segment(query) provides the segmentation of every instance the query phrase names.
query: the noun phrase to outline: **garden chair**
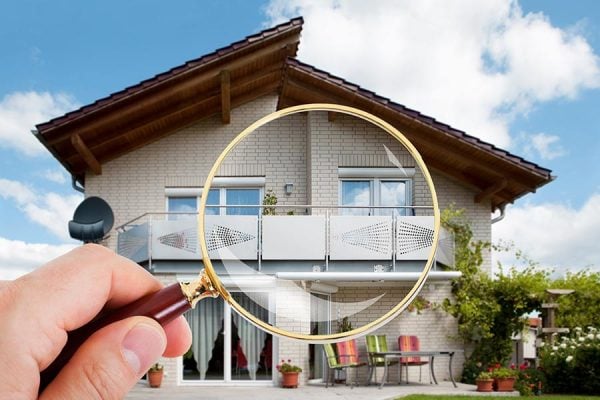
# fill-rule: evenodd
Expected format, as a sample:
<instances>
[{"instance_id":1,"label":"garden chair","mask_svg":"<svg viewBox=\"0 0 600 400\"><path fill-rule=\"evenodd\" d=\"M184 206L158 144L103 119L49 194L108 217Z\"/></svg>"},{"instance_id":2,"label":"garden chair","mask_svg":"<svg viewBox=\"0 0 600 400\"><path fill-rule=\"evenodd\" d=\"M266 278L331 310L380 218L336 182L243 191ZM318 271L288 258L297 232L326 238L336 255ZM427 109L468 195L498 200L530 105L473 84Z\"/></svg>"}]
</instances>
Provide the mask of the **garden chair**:
<instances>
[{"instance_id":1,"label":"garden chair","mask_svg":"<svg viewBox=\"0 0 600 400\"><path fill-rule=\"evenodd\" d=\"M386 335L367 335L366 338L367 352L369 353L369 382L372 374L376 373L376 367L384 366L385 360L383 356L371 356L370 354L376 352L388 352L387 340ZM397 364L399 361L388 361L388 367Z\"/></svg>"},{"instance_id":2,"label":"garden chair","mask_svg":"<svg viewBox=\"0 0 600 400\"><path fill-rule=\"evenodd\" d=\"M328 365L328 370L326 376L326 388L328 388L330 380L334 386L334 380L332 377L334 371L346 371L350 368L358 368L367 364L363 362L360 362L358 358L356 340L350 340L350 341L338 343L335 347L331 344L323 344L323 347ZM354 379L351 383L351 388L353 388L355 382Z\"/></svg>"},{"instance_id":3,"label":"garden chair","mask_svg":"<svg viewBox=\"0 0 600 400\"><path fill-rule=\"evenodd\" d=\"M408 366L419 366L419 382L423 381L422 380L422 366L428 364L430 361L425 361L419 356L412 356L408 357L400 357L400 368L405 365L406 377L406 381L408 384ZM398 338L398 347L400 351L420 351L420 344L419 340L417 336L400 335ZM431 376L430 378L430 384L431 382Z\"/></svg>"}]
</instances>

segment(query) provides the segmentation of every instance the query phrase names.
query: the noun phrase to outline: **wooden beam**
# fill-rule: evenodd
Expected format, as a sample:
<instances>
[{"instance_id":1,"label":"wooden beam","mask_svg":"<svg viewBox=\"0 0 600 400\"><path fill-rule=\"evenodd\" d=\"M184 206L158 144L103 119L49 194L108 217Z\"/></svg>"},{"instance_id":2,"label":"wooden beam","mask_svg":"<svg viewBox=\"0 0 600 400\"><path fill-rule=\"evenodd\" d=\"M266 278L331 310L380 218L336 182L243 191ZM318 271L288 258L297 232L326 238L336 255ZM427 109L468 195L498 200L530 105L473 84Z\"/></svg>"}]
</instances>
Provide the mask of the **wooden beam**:
<instances>
[{"instance_id":1,"label":"wooden beam","mask_svg":"<svg viewBox=\"0 0 600 400\"><path fill-rule=\"evenodd\" d=\"M222 70L220 73L220 79L221 101L221 119L224 124L230 124L231 102L231 91L230 74L229 70Z\"/></svg>"},{"instance_id":2,"label":"wooden beam","mask_svg":"<svg viewBox=\"0 0 600 400\"><path fill-rule=\"evenodd\" d=\"M83 160L92 172L96 175L101 175L102 171L101 165L93 154L85 144L81 138L78 134L71 134L71 142L73 146L79 154Z\"/></svg>"},{"instance_id":3,"label":"wooden beam","mask_svg":"<svg viewBox=\"0 0 600 400\"><path fill-rule=\"evenodd\" d=\"M243 57L227 62L219 59L201 66L200 70L194 69L169 79L170 83L161 83L161 87L168 86L159 91L155 90L150 93L139 93L127 96L120 100L108 105L113 110L106 110L106 116L101 118L93 117L89 114L85 114L78 118L86 120L81 122L82 128L85 132L106 129L112 130L112 126L119 120L130 120L136 113L151 114L161 109L164 101L170 97L189 90L205 82L218 77L219 71L224 68L231 71L251 64L262 58L277 57L281 54L282 42L276 42L253 53L247 57ZM71 133L71 129L62 125L44 130L44 136L48 135L47 143L52 146L68 139ZM299 35L294 35L284 40L288 42L299 40ZM131 102L125 108L121 105L127 101ZM194 75L186 79L182 76ZM86 136L82 130L81 135ZM68 124L72 125L75 121Z\"/></svg>"},{"instance_id":4,"label":"wooden beam","mask_svg":"<svg viewBox=\"0 0 600 400\"><path fill-rule=\"evenodd\" d=\"M485 200L491 198L495 194L501 191L507 186L508 182L507 178L502 178L502 179L493 184L474 196L475 203L480 203Z\"/></svg>"},{"instance_id":5,"label":"wooden beam","mask_svg":"<svg viewBox=\"0 0 600 400\"><path fill-rule=\"evenodd\" d=\"M330 122L334 122L336 118L337 114L337 113L330 111L328 111L328 121Z\"/></svg>"}]
</instances>

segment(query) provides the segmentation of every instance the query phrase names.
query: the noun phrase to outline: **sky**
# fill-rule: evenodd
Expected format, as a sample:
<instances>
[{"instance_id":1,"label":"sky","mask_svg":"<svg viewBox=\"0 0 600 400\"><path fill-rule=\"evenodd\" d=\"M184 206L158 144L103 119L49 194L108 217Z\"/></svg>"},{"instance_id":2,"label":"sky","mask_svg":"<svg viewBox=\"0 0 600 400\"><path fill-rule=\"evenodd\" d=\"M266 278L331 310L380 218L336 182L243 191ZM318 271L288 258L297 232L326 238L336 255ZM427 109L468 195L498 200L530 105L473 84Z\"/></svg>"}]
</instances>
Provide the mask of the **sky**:
<instances>
[{"instance_id":1,"label":"sky","mask_svg":"<svg viewBox=\"0 0 600 400\"><path fill-rule=\"evenodd\" d=\"M600 270L600 170L597 166L600 146L600 2L589 0L566 2L558 0L448 0L386 0L372 1L294 0L181 1L135 0L123 1L25 0L0 3L0 279L13 279L78 245L68 237L67 222L83 196L71 188L71 178L30 133L36 124L58 116L287 19L301 14L305 20L298 58L512 152L552 170L556 180L507 208L505 219L493 225L493 241L512 242L530 258L561 273L586 268ZM494 260L511 265L515 260L511 253L494 253Z\"/></svg>"}]
</instances>

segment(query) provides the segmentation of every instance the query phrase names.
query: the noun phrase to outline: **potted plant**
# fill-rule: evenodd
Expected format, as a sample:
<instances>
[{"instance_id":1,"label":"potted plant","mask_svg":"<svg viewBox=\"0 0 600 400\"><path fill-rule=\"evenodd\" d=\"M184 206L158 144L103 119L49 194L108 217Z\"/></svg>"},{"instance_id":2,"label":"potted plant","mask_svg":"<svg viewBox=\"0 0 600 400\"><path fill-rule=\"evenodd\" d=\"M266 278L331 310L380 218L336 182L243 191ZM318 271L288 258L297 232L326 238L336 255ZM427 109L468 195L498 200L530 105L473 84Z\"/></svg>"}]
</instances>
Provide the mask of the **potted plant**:
<instances>
[{"instance_id":1,"label":"potted plant","mask_svg":"<svg viewBox=\"0 0 600 400\"><path fill-rule=\"evenodd\" d=\"M164 371L163 370L163 365L159 363L156 363L152 365L147 374L149 386L153 388L159 388L161 385Z\"/></svg>"},{"instance_id":2,"label":"potted plant","mask_svg":"<svg viewBox=\"0 0 600 400\"><path fill-rule=\"evenodd\" d=\"M477 391L480 392L492 392L493 390L493 386L494 380L492 376L492 373L483 371L478 375L476 379Z\"/></svg>"},{"instance_id":3,"label":"potted plant","mask_svg":"<svg viewBox=\"0 0 600 400\"><path fill-rule=\"evenodd\" d=\"M283 359L280 364L276 366L277 370L282 374L282 387L287 388L297 388L299 380L299 373L303 372L300 367L291 363L291 360L288 359L287 362Z\"/></svg>"},{"instance_id":4,"label":"potted plant","mask_svg":"<svg viewBox=\"0 0 600 400\"><path fill-rule=\"evenodd\" d=\"M509 392L514 390L514 386L518 371L504 367L500 368L496 369L492 372L492 376L495 380L496 386L496 390L500 392Z\"/></svg>"},{"instance_id":5,"label":"potted plant","mask_svg":"<svg viewBox=\"0 0 600 400\"><path fill-rule=\"evenodd\" d=\"M278 201L278 199L272 189L268 189L265 194L263 200L263 209L262 214L265 215L275 215L275 211L276 211L275 207L267 207L269 206L273 206L277 205Z\"/></svg>"}]
</instances>

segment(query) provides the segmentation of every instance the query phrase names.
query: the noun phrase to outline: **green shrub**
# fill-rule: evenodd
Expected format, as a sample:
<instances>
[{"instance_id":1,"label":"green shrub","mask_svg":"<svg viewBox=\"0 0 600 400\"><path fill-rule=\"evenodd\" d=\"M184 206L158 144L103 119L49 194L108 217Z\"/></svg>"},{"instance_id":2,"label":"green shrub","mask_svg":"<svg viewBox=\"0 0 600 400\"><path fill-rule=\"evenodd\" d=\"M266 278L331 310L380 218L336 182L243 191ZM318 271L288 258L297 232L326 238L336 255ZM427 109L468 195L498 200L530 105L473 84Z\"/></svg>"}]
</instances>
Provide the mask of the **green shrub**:
<instances>
[{"instance_id":1,"label":"green shrub","mask_svg":"<svg viewBox=\"0 0 600 400\"><path fill-rule=\"evenodd\" d=\"M547 378L546 392L551 393L574 394L600 394L600 333L595 327L589 327L586 333L580 328L575 328L573 334L559 338L555 337L555 344L543 344L540 350L540 365Z\"/></svg>"}]
</instances>

